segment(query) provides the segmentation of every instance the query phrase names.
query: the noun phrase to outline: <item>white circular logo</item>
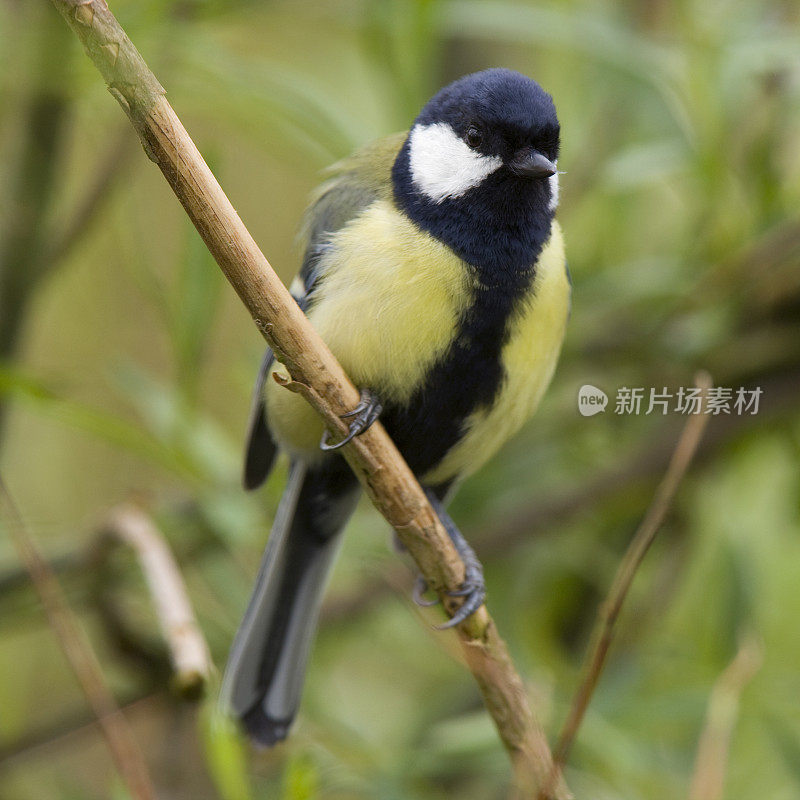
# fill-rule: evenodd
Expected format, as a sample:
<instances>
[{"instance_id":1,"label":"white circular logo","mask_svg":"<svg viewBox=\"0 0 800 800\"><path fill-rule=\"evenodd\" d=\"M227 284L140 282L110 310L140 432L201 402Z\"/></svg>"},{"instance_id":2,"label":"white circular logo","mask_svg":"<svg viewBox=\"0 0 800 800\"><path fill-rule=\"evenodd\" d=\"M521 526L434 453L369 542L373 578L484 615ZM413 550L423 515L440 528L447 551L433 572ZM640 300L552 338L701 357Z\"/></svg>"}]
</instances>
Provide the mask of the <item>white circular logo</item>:
<instances>
[{"instance_id":1,"label":"white circular logo","mask_svg":"<svg viewBox=\"0 0 800 800\"><path fill-rule=\"evenodd\" d=\"M586 384L580 387L578 394L578 410L582 416L589 417L604 411L608 402L608 397L602 390L590 384Z\"/></svg>"}]
</instances>

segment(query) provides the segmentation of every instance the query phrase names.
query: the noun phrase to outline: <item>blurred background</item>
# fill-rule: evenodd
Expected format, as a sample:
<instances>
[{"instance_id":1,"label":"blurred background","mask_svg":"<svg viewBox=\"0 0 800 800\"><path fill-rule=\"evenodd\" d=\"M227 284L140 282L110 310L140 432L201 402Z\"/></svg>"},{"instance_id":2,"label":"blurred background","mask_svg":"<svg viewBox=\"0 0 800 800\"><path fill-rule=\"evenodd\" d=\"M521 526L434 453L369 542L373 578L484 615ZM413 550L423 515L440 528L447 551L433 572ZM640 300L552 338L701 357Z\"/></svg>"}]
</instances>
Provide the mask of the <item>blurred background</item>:
<instances>
[{"instance_id":1,"label":"blurred background","mask_svg":"<svg viewBox=\"0 0 800 800\"><path fill-rule=\"evenodd\" d=\"M452 513L486 565L489 604L553 740L577 683L592 621L627 543L649 503L685 419L679 414L615 414L615 396L622 386L677 390L704 367L721 387L763 389L757 413L715 415L669 516L633 587L605 673L578 738L566 777L579 799L688 798L702 732L721 749L725 799L800 797L800 404L800 7L784 0L570 0L561 3L359 0L348 1L116 0L111 8L168 91L169 98L268 258L288 283L299 264L293 238L308 194L325 166L369 140L406 127L433 91L463 73L501 64L535 77L555 98L562 126L562 222L574 288L572 315L560 368L537 416L456 498ZM352 522L325 605L298 724L285 746L254 754L214 714L212 685L205 700L190 702L171 692L169 661L137 562L121 547L98 561L98 534L116 504L132 500L153 519L176 555L218 670L243 610L285 477L284 464L261 492L247 496L239 487L241 449L251 386L264 343L74 37L49 3L0 0L0 470L33 536L54 566L144 751L161 797L180 799L501 798L508 787L508 764L470 675L459 663L453 637L433 633L409 600L413 572L391 551L388 527L366 502ZM0 795L10 800L127 797L6 534L0 545ZM605 413L585 418L577 412L577 390L591 382L611 398ZM762 665L750 682L721 677L743 643Z\"/></svg>"}]
</instances>

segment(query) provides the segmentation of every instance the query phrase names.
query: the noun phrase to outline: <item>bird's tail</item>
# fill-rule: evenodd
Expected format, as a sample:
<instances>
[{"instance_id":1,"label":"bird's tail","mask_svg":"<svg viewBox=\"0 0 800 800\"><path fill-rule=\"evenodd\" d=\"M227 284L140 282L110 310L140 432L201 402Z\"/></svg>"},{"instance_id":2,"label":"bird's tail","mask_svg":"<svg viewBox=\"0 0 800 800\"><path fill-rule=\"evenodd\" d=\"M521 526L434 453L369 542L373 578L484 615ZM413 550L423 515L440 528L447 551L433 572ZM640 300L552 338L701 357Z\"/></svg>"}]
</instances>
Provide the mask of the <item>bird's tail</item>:
<instances>
[{"instance_id":1,"label":"bird's tail","mask_svg":"<svg viewBox=\"0 0 800 800\"><path fill-rule=\"evenodd\" d=\"M221 698L228 711L240 719L250 736L261 745L270 746L285 738L298 708L308 656L316 625L324 589L343 529L355 506L359 495L358 485L349 469L339 457L317 467L309 467L298 462L292 463L287 487L282 497L249 604L234 641L223 680Z\"/></svg>"}]
</instances>

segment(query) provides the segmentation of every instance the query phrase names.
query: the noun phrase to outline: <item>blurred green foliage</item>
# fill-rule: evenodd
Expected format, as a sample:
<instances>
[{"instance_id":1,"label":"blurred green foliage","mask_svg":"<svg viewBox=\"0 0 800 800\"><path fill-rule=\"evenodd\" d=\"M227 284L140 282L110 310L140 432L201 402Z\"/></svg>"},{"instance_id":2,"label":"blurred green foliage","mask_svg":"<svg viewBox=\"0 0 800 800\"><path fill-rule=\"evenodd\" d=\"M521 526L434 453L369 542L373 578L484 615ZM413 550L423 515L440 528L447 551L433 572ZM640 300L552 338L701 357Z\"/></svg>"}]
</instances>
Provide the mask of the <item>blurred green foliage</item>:
<instances>
[{"instance_id":1,"label":"blurred green foliage","mask_svg":"<svg viewBox=\"0 0 800 800\"><path fill-rule=\"evenodd\" d=\"M452 512L485 561L490 605L524 675L548 733L555 736L575 686L591 622L624 547L646 507L682 421L675 415L578 415L576 390L589 382L613 395L620 386L687 387L696 368L708 368L719 386L764 387L759 415L716 417L665 527L636 580L608 666L577 742L567 777L578 798L668 800L687 795L711 691L746 634L760 640L764 665L743 691L726 767L725 799L800 797L800 641L798 637L800 534L800 8L783 0L498 2L494 0L118 1L112 8L151 66L259 243L287 282L298 264L292 237L320 169L363 142L405 127L435 89L461 74L497 64L533 75L554 95L562 124L562 220L574 286L573 312L562 362L542 409L521 436L460 491ZM164 654L142 582L131 558L118 557L111 589L120 618L113 621L83 557L106 510L133 494L155 517L179 558L201 623L220 669L243 607L285 476L280 468L256 497L238 487L240 441L262 342L153 166L144 158L93 68L49 6L2 0L0 18L0 395L7 413L0 423L0 467L35 535L52 557L144 746L162 796L238 800L500 798L507 787L508 765L468 673L456 662L448 637L427 634L406 600L412 577L391 552L384 523L365 504L353 522L337 567L298 725L286 746L253 754L208 702L199 711L170 697ZM100 740L4 537L0 548L0 796L14 800L122 797Z\"/></svg>"}]
</instances>

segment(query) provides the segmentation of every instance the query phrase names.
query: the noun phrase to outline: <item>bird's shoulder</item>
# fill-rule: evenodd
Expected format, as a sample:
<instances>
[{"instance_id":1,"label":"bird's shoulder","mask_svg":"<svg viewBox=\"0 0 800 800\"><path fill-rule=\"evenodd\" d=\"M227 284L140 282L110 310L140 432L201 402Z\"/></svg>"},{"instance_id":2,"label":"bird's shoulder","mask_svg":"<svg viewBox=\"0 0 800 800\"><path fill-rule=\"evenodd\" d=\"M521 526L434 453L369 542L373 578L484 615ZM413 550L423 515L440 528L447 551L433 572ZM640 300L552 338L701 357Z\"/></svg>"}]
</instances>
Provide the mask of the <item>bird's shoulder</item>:
<instances>
[{"instance_id":1,"label":"bird's shoulder","mask_svg":"<svg viewBox=\"0 0 800 800\"><path fill-rule=\"evenodd\" d=\"M303 271L308 272L316 251L323 247L327 238L342 228L376 200L392 198L391 170L397 155L407 135L403 132L385 137L367 144L348 157L337 162L325 171L325 180L313 193L301 226L300 239L305 251Z\"/></svg>"},{"instance_id":2,"label":"bird's shoulder","mask_svg":"<svg viewBox=\"0 0 800 800\"><path fill-rule=\"evenodd\" d=\"M343 182L358 182L378 193L391 191L391 170L395 160L408 134L406 130L373 141L361 147L352 154L324 170L329 180L321 186L319 192L324 192L326 187Z\"/></svg>"}]
</instances>

